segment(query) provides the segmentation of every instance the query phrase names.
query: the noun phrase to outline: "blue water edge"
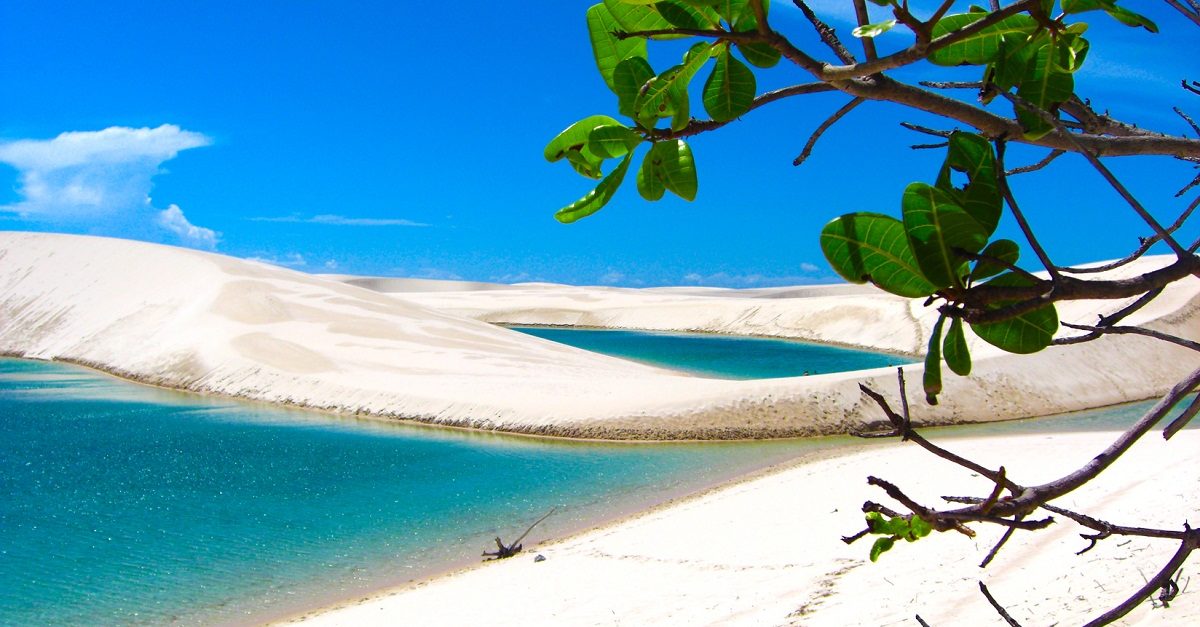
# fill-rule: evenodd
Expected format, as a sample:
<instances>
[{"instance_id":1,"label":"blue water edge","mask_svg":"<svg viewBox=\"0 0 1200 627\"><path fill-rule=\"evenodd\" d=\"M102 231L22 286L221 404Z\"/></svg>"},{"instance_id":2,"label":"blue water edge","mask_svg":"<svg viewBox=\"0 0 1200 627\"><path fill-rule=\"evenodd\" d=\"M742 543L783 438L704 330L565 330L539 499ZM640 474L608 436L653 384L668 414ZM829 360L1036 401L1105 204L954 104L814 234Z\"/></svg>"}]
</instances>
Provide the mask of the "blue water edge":
<instances>
[{"instance_id":1,"label":"blue water edge","mask_svg":"<svg viewBox=\"0 0 1200 627\"><path fill-rule=\"evenodd\" d=\"M133 384L70 365L0 359L0 625L198 624L255 622L318 606L476 560L498 534L509 541L553 505L560 508L530 539L564 533L813 449L814 443L790 442L636 445L550 441L428 428L324 415L175 393Z\"/></svg>"},{"instance_id":2,"label":"blue water edge","mask_svg":"<svg viewBox=\"0 0 1200 627\"><path fill-rule=\"evenodd\" d=\"M596 352L707 377L731 379L760 379L790 377L859 370L912 363L912 358L886 354L790 340L701 334L687 334L624 330L605 330L517 326L509 328L534 336Z\"/></svg>"}]
</instances>

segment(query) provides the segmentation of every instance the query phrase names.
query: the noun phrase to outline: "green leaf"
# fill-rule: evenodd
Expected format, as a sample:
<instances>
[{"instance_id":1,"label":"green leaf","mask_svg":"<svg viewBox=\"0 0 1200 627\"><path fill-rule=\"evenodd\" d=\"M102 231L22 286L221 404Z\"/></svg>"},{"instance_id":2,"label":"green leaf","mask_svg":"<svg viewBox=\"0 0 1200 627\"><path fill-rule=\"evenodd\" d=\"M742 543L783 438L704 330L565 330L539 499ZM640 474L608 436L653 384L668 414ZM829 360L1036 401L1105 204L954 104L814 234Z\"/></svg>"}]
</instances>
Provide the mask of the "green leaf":
<instances>
[{"instance_id":1,"label":"green leaf","mask_svg":"<svg viewBox=\"0 0 1200 627\"><path fill-rule=\"evenodd\" d=\"M1073 73L1078 71L1085 61L1090 48L1090 43L1082 37L1075 35L1069 35L1065 34L1061 36L1067 44L1067 50L1068 50L1066 70Z\"/></svg>"},{"instance_id":2,"label":"green leaf","mask_svg":"<svg viewBox=\"0 0 1200 627\"><path fill-rule=\"evenodd\" d=\"M1019 246L1016 242L1006 239L1001 239L992 242L980 252L981 256L996 259L1014 266L1019 258ZM977 262L970 276L971 280L976 281L993 276L1007 270L1009 266L986 259L982 259Z\"/></svg>"},{"instance_id":3,"label":"green leaf","mask_svg":"<svg viewBox=\"0 0 1200 627\"><path fill-rule=\"evenodd\" d=\"M1067 68L1071 54L1069 46L1063 42L1051 40L1034 49L1032 60L1018 88L1017 94L1039 109L1057 117L1057 106L1071 97L1074 91L1073 75ZM1015 104L1018 119L1026 131L1026 138L1037 139L1052 131L1054 127L1037 112Z\"/></svg>"},{"instance_id":4,"label":"green leaf","mask_svg":"<svg viewBox=\"0 0 1200 627\"><path fill-rule=\"evenodd\" d=\"M603 0L605 6L620 27L620 30L627 32L637 32L655 30L667 30L675 27L659 13L655 6L644 4L633 4L624 2L620 0ZM686 36L680 35L658 35L652 39L677 39Z\"/></svg>"},{"instance_id":5,"label":"green leaf","mask_svg":"<svg viewBox=\"0 0 1200 627\"><path fill-rule=\"evenodd\" d=\"M746 0L717 0L714 5L719 15L731 26L735 25L745 12L749 13Z\"/></svg>"},{"instance_id":6,"label":"green leaf","mask_svg":"<svg viewBox=\"0 0 1200 627\"><path fill-rule=\"evenodd\" d=\"M1032 34L1037 28L1037 23L1032 17L1020 13L1008 17L970 36L935 50L928 58L932 63L947 66L988 64L997 58L1002 41L1007 37L1017 36L1022 39ZM962 29L986 17L987 13L976 13L972 12L945 16L932 28L932 36L935 41L940 37Z\"/></svg>"},{"instance_id":7,"label":"green leaf","mask_svg":"<svg viewBox=\"0 0 1200 627\"><path fill-rule=\"evenodd\" d=\"M953 318L946 334L943 346L943 352L946 363L954 373L960 376L969 376L972 366L971 358L966 341L961 319Z\"/></svg>"},{"instance_id":8,"label":"green leaf","mask_svg":"<svg viewBox=\"0 0 1200 627\"><path fill-rule=\"evenodd\" d=\"M572 152L578 152L586 148L591 131L598 126L622 126L618 121L610 117L602 115L594 115L583 119L567 127L548 143L544 150L544 156L547 161L554 162L567 157Z\"/></svg>"},{"instance_id":9,"label":"green leaf","mask_svg":"<svg viewBox=\"0 0 1200 627\"><path fill-rule=\"evenodd\" d=\"M643 170L650 164L650 173L657 177L665 188L688 201L694 200L698 187L698 180L690 147L682 140L670 140L655 143L647 155L643 164Z\"/></svg>"},{"instance_id":10,"label":"green leaf","mask_svg":"<svg viewBox=\"0 0 1200 627\"><path fill-rule=\"evenodd\" d=\"M646 82L655 77L653 70L645 58L634 56L620 62L613 71L614 90L618 97L618 109L621 114L635 119L635 103L641 89Z\"/></svg>"},{"instance_id":11,"label":"green leaf","mask_svg":"<svg viewBox=\"0 0 1200 627\"><path fill-rule=\"evenodd\" d=\"M940 315L933 328L927 347L927 352L924 364L923 387L926 397L926 401L930 406L938 403L937 396L942 390L941 365L941 355L940 351L945 315Z\"/></svg>"},{"instance_id":12,"label":"green leaf","mask_svg":"<svg viewBox=\"0 0 1200 627\"><path fill-rule=\"evenodd\" d=\"M981 338L991 344L1008 352L1022 354L1037 352L1050 345L1059 324L1057 312L1053 304L1049 304L1001 322L983 324L971 323L971 329ZM985 284L989 286L1004 287L1020 287L1036 285L1035 281L1024 275L1010 272L996 277ZM1013 303L1013 301L1002 301L989 306L993 310Z\"/></svg>"},{"instance_id":13,"label":"green leaf","mask_svg":"<svg viewBox=\"0 0 1200 627\"><path fill-rule=\"evenodd\" d=\"M686 118L688 98L687 91L690 80L711 56L712 45L707 43L698 43L687 52L682 64L674 66L650 80L643 86L635 99L633 107L636 119L646 128L653 128L658 118L673 117L679 112Z\"/></svg>"},{"instance_id":14,"label":"green leaf","mask_svg":"<svg viewBox=\"0 0 1200 627\"><path fill-rule=\"evenodd\" d=\"M880 529L884 523L884 517L878 512L873 511L865 513L865 516L868 528L872 533L880 533L882 532L877 530Z\"/></svg>"},{"instance_id":15,"label":"green leaf","mask_svg":"<svg viewBox=\"0 0 1200 627\"><path fill-rule=\"evenodd\" d=\"M694 7L682 2L672 1L661 1L654 3L655 7L662 16L675 27L686 29L699 29L714 28L719 25L720 17L712 7Z\"/></svg>"},{"instance_id":16,"label":"green leaf","mask_svg":"<svg viewBox=\"0 0 1200 627\"><path fill-rule=\"evenodd\" d=\"M612 32L622 29L604 4L597 4L587 10L586 19L596 65L603 79L610 89L619 94L614 78L614 70L622 61L633 57L645 59L647 52L646 39L634 38L618 40Z\"/></svg>"},{"instance_id":17,"label":"green leaf","mask_svg":"<svg viewBox=\"0 0 1200 627\"><path fill-rule=\"evenodd\" d=\"M869 557L871 562L876 562L881 554L891 549L894 545L894 540L890 537L881 537L875 541L871 548Z\"/></svg>"},{"instance_id":18,"label":"green leaf","mask_svg":"<svg viewBox=\"0 0 1200 627\"><path fill-rule=\"evenodd\" d=\"M920 297L932 295L937 289L920 270L901 222L889 216L866 212L847 214L834 219L823 228L820 237L821 250L833 268L840 276L853 283L871 282L888 292L906 297Z\"/></svg>"},{"instance_id":19,"label":"green leaf","mask_svg":"<svg viewBox=\"0 0 1200 627\"><path fill-rule=\"evenodd\" d=\"M910 522L911 532L914 537L919 538L928 536L932 531L932 526L921 517L914 514L911 518Z\"/></svg>"},{"instance_id":20,"label":"green leaf","mask_svg":"<svg viewBox=\"0 0 1200 627\"><path fill-rule=\"evenodd\" d=\"M567 153L566 158L574 170L581 175L588 178L597 179L601 178L601 170L603 159L591 152L589 148L585 146L582 150Z\"/></svg>"},{"instance_id":21,"label":"green leaf","mask_svg":"<svg viewBox=\"0 0 1200 627\"><path fill-rule=\"evenodd\" d=\"M588 136L588 148L594 154L604 159L620 157L633 150L637 145L643 141L643 137L636 132L622 125L607 125L594 128Z\"/></svg>"},{"instance_id":22,"label":"green leaf","mask_svg":"<svg viewBox=\"0 0 1200 627\"><path fill-rule=\"evenodd\" d=\"M556 212L555 217L559 222L570 223L593 214L609 202L622 182L628 168L633 153L629 153L614 170L610 173L591 191L583 197Z\"/></svg>"},{"instance_id":23,"label":"green leaf","mask_svg":"<svg viewBox=\"0 0 1200 627\"><path fill-rule=\"evenodd\" d=\"M643 159L642 165L638 172L636 181L639 194L647 201L658 201L664 196L666 189L663 179L658 167L648 153Z\"/></svg>"},{"instance_id":24,"label":"green leaf","mask_svg":"<svg viewBox=\"0 0 1200 627\"><path fill-rule=\"evenodd\" d=\"M753 102L756 89L756 80L752 71L730 54L727 46L719 54L715 65L704 86L703 93L703 100L705 108L713 120L720 122L734 119L748 111Z\"/></svg>"},{"instance_id":25,"label":"green leaf","mask_svg":"<svg viewBox=\"0 0 1200 627\"><path fill-rule=\"evenodd\" d=\"M1064 14L1075 14L1095 10L1102 10L1121 23L1133 27L1142 27L1153 33L1158 33L1158 28L1156 24L1144 16L1124 8L1117 6L1115 0L1063 0L1061 4Z\"/></svg>"},{"instance_id":26,"label":"green leaf","mask_svg":"<svg viewBox=\"0 0 1200 627\"><path fill-rule=\"evenodd\" d=\"M911 247L924 276L939 287L961 286L968 262L956 249L972 253L978 252L986 243L987 237L983 226L957 204L952 196L940 188L921 183L912 183L905 189L902 202L903 223Z\"/></svg>"},{"instance_id":27,"label":"green leaf","mask_svg":"<svg viewBox=\"0 0 1200 627\"><path fill-rule=\"evenodd\" d=\"M946 165L958 171L965 173L969 181L959 198L962 208L983 227L985 238L990 237L997 227L1002 211L1002 202L995 170L994 154L991 143L980 135L957 131L950 136Z\"/></svg>"},{"instance_id":28,"label":"green leaf","mask_svg":"<svg viewBox=\"0 0 1200 627\"><path fill-rule=\"evenodd\" d=\"M757 67L764 68L771 68L778 64L781 58L781 53L775 48L766 43L758 42L753 42L749 43L740 43L736 44L737 48L748 63Z\"/></svg>"},{"instance_id":29,"label":"green leaf","mask_svg":"<svg viewBox=\"0 0 1200 627\"><path fill-rule=\"evenodd\" d=\"M859 26L852 30L852 36L859 38L873 38L886 32L897 24L897 20L892 19L881 22Z\"/></svg>"}]
</instances>

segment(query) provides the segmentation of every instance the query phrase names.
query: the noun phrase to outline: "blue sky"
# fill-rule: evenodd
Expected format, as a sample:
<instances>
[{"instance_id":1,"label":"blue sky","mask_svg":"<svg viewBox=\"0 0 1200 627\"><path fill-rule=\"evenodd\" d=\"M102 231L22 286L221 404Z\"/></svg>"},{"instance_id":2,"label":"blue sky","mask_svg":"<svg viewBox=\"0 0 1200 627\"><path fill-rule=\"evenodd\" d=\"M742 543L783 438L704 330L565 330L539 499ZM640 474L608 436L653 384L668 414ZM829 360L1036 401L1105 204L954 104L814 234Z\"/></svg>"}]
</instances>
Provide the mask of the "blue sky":
<instances>
[{"instance_id":1,"label":"blue sky","mask_svg":"<svg viewBox=\"0 0 1200 627\"><path fill-rule=\"evenodd\" d=\"M747 287L832 280L815 237L824 223L842 212L867 210L898 214L901 191L909 181L933 179L941 155L907 148L927 139L898 128L899 120L951 127L883 104L863 105L827 134L804 167L790 166L812 129L847 98L830 94L786 101L750 113L739 123L691 140L701 180L696 201L643 202L630 182L601 214L568 226L553 221L553 211L584 194L594 183L542 158L542 148L560 129L589 114L615 114L615 101L595 71L583 16L589 2L536 0L516 3L278 2L4 2L0 14L0 229L92 233L185 245L285 264L302 270L510 282L538 280L584 284L643 285L700 284ZM1100 13L1089 17L1093 50L1079 80L1080 92L1117 115L1176 134L1188 129L1169 107L1177 104L1200 118L1200 100L1177 88L1180 78L1200 78L1188 61L1198 34L1155 3L1149 4L1164 33L1153 35L1114 24ZM1124 255L1146 231L1080 159L1061 159L1063 169L1019 178L1013 183L1056 262L1072 263ZM1152 210L1166 217L1181 206L1171 195L1195 174L1189 166L1166 159L1110 160ZM775 3L775 28L808 41L807 25L789 3ZM806 80L800 71L782 66L759 74L760 90ZM847 40L849 2L818 1ZM1013 149L1013 161L1038 159L1040 152ZM882 47L902 46L907 39L888 35ZM664 61L679 53L668 45L657 52ZM1063 193L1075 181L1082 191Z\"/></svg>"}]
</instances>

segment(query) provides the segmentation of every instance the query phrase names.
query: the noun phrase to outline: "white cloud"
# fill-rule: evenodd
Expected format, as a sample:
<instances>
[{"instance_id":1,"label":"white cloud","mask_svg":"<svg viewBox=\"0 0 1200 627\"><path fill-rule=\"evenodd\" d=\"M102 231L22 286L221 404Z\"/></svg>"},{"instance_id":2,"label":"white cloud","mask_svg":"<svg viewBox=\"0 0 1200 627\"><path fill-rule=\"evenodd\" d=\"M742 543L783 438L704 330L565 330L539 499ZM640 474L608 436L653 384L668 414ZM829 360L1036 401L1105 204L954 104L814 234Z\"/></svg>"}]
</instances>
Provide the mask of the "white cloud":
<instances>
[{"instance_id":1,"label":"white cloud","mask_svg":"<svg viewBox=\"0 0 1200 627\"><path fill-rule=\"evenodd\" d=\"M799 267L802 272L810 274L819 272L820 268L816 265L811 263L806 262L802 262Z\"/></svg>"},{"instance_id":2,"label":"white cloud","mask_svg":"<svg viewBox=\"0 0 1200 627\"><path fill-rule=\"evenodd\" d=\"M624 273L614 270L610 270L604 274L598 279L601 284L608 285L613 285L622 282L625 278Z\"/></svg>"},{"instance_id":3,"label":"white cloud","mask_svg":"<svg viewBox=\"0 0 1200 627\"><path fill-rule=\"evenodd\" d=\"M335 270L339 267L339 263L333 259L328 259L323 265L325 269L330 270Z\"/></svg>"},{"instance_id":4,"label":"white cloud","mask_svg":"<svg viewBox=\"0 0 1200 627\"><path fill-rule=\"evenodd\" d=\"M803 262L799 267L802 274L791 276L766 276L758 273L740 274L733 274L725 272L719 272L705 275L695 272L685 274L681 279L681 284L711 287L746 288L784 286L810 284L823 278L819 267L811 263Z\"/></svg>"},{"instance_id":5,"label":"white cloud","mask_svg":"<svg viewBox=\"0 0 1200 627\"><path fill-rule=\"evenodd\" d=\"M171 204L168 208L158 213L157 221L160 226L176 234L184 242L190 245L214 250L220 237L216 232L210 229L196 226L191 224L177 205Z\"/></svg>"},{"instance_id":6,"label":"white cloud","mask_svg":"<svg viewBox=\"0 0 1200 627\"><path fill-rule=\"evenodd\" d=\"M266 257L255 256L246 258L249 261L257 262L271 265L289 267L303 267L307 265L306 259L299 253L286 253L282 258L272 256Z\"/></svg>"},{"instance_id":7,"label":"white cloud","mask_svg":"<svg viewBox=\"0 0 1200 627\"><path fill-rule=\"evenodd\" d=\"M64 132L51 139L23 139L0 142L0 161L18 170L18 202L0 207L0 211L14 213L22 220L89 226L126 235L144 229L147 225L159 227L189 243L211 247L218 240L215 232L191 224L174 204L165 210L155 209L150 197L153 177L161 172L160 166L184 150L209 145L212 141L203 134L183 130L177 126L165 124L155 128L110 127L99 131Z\"/></svg>"},{"instance_id":8,"label":"white cloud","mask_svg":"<svg viewBox=\"0 0 1200 627\"><path fill-rule=\"evenodd\" d=\"M255 221L289 223L305 223L344 226L394 226L427 227L427 224L399 218L373 218L349 217L333 214L322 214L309 217L295 216L271 217L254 217L249 219Z\"/></svg>"}]
</instances>

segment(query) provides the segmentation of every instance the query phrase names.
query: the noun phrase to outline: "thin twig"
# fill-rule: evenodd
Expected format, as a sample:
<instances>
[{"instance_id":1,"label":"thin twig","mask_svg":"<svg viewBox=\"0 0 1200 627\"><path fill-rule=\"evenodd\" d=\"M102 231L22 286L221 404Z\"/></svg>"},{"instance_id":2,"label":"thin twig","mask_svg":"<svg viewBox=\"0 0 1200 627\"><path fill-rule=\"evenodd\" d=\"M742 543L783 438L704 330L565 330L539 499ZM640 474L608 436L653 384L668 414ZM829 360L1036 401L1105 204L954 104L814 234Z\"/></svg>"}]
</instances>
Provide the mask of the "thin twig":
<instances>
[{"instance_id":1,"label":"thin twig","mask_svg":"<svg viewBox=\"0 0 1200 627\"><path fill-rule=\"evenodd\" d=\"M994 559L1000 550L1008 541L1016 531L1016 527L1008 527L1005 531L1001 538L992 548L979 565L980 568L986 568Z\"/></svg>"},{"instance_id":2,"label":"thin twig","mask_svg":"<svg viewBox=\"0 0 1200 627\"><path fill-rule=\"evenodd\" d=\"M1052 278L1056 280L1060 278L1057 268L1049 258L1047 254L1037 239L1015 200L1008 185L1005 173L1004 162L1006 142L998 138L995 142L996 148L996 169L999 188L1020 228L1037 256Z\"/></svg>"},{"instance_id":3,"label":"thin twig","mask_svg":"<svg viewBox=\"0 0 1200 627\"><path fill-rule=\"evenodd\" d=\"M1150 337L1174 344L1196 351L1200 351L1200 342L1195 341L1151 329L1134 326L1100 326L1082 325L1065 322L1061 322L1062 326L1095 334L1103 335L1110 334L1132 334ZM1079 342L1062 342L1062 344L1075 343Z\"/></svg>"},{"instance_id":4,"label":"thin twig","mask_svg":"<svg viewBox=\"0 0 1200 627\"><path fill-rule=\"evenodd\" d=\"M1043 169L1047 166L1054 160L1066 152L1060 149L1056 149L1048 153L1046 157L1034 164L1027 166L1023 166L1006 171L1006 175L1011 176L1027 173Z\"/></svg>"},{"instance_id":5,"label":"thin twig","mask_svg":"<svg viewBox=\"0 0 1200 627\"><path fill-rule=\"evenodd\" d=\"M815 145L822 135L848 113L864 101L864 98L854 98L836 111L819 126L811 135L800 154L793 161L793 166L799 166L810 156Z\"/></svg>"},{"instance_id":6,"label":"thin twig","mask_svg":"<svg viewBox=\"0 0 1200 627\"><path fill-rule=\"evenodd\" d=\"M1155 244L1159 242L1161 238L1156 234L1146 238L1142 238L1138 249L1125 258L1111 263L1085 268L1074 268L1060 267L1061 271L1075 274L1098 273L1117 268L1127 264L1142 256ZM1168 233L1174 233L1183 226L1200 203L1199 195L1180 215L1173 224L1166 228Z\"/></svg>"},{"instance_id":7,"label":"thin twig","mask_svg":"<svg viewBox=\"0 0 1200 627\"><path fill-rule=\"evenodd\" d=\"M1021 627L1019 623L1010 615L1002 605L997 602L988 589L982 581L979 584L980 590L987 600L999 615L1012 627Z\"/></svg>"}]
</instances>

